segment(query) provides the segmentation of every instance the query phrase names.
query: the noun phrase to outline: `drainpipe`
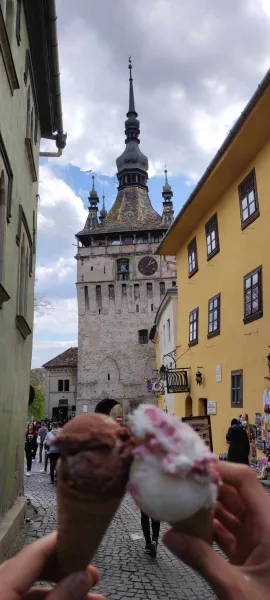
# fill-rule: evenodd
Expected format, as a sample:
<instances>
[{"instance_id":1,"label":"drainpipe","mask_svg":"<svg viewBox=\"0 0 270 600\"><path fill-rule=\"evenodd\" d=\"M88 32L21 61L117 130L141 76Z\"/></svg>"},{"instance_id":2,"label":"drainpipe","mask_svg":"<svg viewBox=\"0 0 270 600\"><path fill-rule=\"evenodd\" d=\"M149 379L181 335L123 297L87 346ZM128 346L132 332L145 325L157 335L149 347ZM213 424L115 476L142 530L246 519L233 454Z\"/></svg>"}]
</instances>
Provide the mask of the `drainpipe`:
<instances>
[{"instance_id":1,"label":"drainpipe","mask_svg":"<svg viewBox=\"0 0 270 600\"><path fill-rule=\"evenodd\" d=\"M54 90L53 88L55 121L55 128L58 134L51 136L55 141L58 151L54 153L52 152L40 152L38 156L45 157L60 157L66 145L67 134L64 133L63 126L63 115L61 97L60 76L59 61L58 48L57 23L56 5L55 0L47 0L47 19L49 23L48 31L48 35L50 47L51 61L52 66L51 71L51 75L53 82Z\"/></svg>"}]
</instances>

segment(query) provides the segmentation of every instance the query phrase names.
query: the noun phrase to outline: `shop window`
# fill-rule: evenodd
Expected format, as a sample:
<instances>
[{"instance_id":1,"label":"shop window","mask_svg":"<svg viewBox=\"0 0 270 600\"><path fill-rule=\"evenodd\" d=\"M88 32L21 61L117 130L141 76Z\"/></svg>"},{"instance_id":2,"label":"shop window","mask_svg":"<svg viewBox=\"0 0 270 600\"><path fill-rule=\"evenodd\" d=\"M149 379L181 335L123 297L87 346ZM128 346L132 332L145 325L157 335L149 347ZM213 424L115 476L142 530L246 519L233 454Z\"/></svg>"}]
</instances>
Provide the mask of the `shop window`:
<instances>
[{"instance_id":1,"label":"shop window","mask_svg":"<svg viewBox=\"0 0 270 600\"><path fill-rule=\"evenodd\" d=\"M249 273L244 277L244 323L246 324L258 319L263 316L263 307L262 284L262 268L261 266Z\"/></svg>"},{"instance_id":2,"label":"shop window","mask_svg":"<svg viewBox=\"0 0 270 600\"><path fill-rule=\"evenodd\" d=\"M129 264L129 259L121 259L117 260L117 280L121 281L125 281L130 279Z\"/></svg>"},{"instance_id":3,"label":"shop window","mask_svg":"<svg viewBox=\"0 0 270 600\"><path fill-rule=\"evenodd\" d=\"M242 369L235 371L231 371L231 407L240 408L244 407L243 406L243 371Z\"/></svg>"},{"instance_id":4,"label":"shop window","mask_svg":"<svg viewBox=\"0 0 270 600\"><path fill-rule=\"evenodd\" d=\"M148 342L148 330L144 329L140 330L139 330L138 334L139 340L139 344L147 344Z\"/></svg>"},{"instance_id":5,"label":"shop window","mask_svg":"<svg viewBox=\"0 0 270 600\"><path fill-rule=\"evenodd\" d=\"M218 222L217 218L217 214L216 214L206 223L205 228L206 236L207 256L207 260L209 260L215 256L219 251L220 250L219 243Z\"/></svg>"}]
</instances>

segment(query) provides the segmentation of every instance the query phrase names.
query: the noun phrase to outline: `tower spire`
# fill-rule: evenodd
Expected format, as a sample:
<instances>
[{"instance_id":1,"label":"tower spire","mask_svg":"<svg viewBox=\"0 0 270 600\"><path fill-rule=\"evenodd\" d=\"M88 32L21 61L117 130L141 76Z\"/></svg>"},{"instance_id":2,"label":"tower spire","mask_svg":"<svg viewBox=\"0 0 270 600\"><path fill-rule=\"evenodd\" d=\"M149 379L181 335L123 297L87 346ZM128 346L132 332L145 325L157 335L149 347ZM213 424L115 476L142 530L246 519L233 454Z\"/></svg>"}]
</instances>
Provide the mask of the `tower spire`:
<instances>
[{"instance_id":1,"label":"tower spire","mask_svg":"<svg viewBox=\"0 0 270 600\"><path fill-rule=\"evenodd\" d=\"M133 87L132 68L132 60L130 55L129 60L129 62L128 67L130 72L129 83L129 110L127 114L128 117L131 112L137 116L137 114L135 108L134 92Z\"/></svg>"},{"instance_id":2,"label":"tower spire","mask_svg":"<svg viewBox=\"0 0 270 600\"><path fill-rule=\"evenodd\" d=\"M116 162L118 171L117 175L119 183L119 189L130 186L139 185L139 186L147 189L148 169L148 158L140 151L139 147L140 141L139 137L140 133L140 123L138 119L138 115L135 109L135 105L133 85L132 68L132 61L130 56L128 63L129 73L129 103L126 122L125 120L125 131L126 137L125 141L126 147L121 156L117 158Z\"/></svg>"},{"instance_id":3,"label":"tower spire","mask_svg":"<svg viewBox=\"0 0 270 600\"><path fill-rule=\"evenodd\" d=\"M100 216L99 218L101 223L103 222L107 215L107 212L105 206L105 197L104 192L103 190L102 201L103 199L102 208L100 211Z\"/></svg>"},{"instance_id":4,"label":"tower spire","mask_svg":"<svg viewBox=\"0 0 270 600\"><path fill-rule=\"evenodd\" d=\"M162 195L163 199L163 209L162 220L164 224L169 225L173 222L174 216L173 204L172 200L173 194L172 188L168 182L167 169L165 164L164 175L165 173L165 183L163 187Z\"/></svg>"},{"instance_id":5,"label":"tower spire","mask_svg":"<svg viewBox=\"0 0 270 600\"><path fill-rule=\"evenodd\" d=\"M97 218L99 198L97 192L95 188L95 176L93 173L92 178L92 188L89 195L89 227L90 229L96 227L98 224L98 218Z\"/></svg>"}]
</instances>

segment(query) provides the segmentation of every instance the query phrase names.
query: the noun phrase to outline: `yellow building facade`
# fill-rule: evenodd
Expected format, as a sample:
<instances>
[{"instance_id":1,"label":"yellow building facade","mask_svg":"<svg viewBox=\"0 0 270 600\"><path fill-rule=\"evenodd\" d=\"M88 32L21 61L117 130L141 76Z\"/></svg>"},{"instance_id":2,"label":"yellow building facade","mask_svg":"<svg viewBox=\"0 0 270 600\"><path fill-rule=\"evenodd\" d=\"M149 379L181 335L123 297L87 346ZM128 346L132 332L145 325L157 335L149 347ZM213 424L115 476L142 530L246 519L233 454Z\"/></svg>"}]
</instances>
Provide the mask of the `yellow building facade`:
<instances>
[{"instance_id":1,"label":"yellow building facade","mask_svg":"<svg viewBox=\"0 0 270 600\"><path fill-rule=\"evenodd\" d=\"M250 425L255 422L255 413L263 413L263 396L268 387L268 358L270 342L270 122L269 116L270 98L270 72L268 72L261 85L235 125L218 153L186 203L159 247L158 252L163 255L176 255L178 292L177 367L189 367L190 398L185 394L178 394L174 412L178 416L196 416L211 413L211 425L214 451L218 454L227 451L226 434L232 418L238 418L240 414L247 413ZM198 370L202 375L202 384L195 383Z\"/></svg>"}]
</instances>

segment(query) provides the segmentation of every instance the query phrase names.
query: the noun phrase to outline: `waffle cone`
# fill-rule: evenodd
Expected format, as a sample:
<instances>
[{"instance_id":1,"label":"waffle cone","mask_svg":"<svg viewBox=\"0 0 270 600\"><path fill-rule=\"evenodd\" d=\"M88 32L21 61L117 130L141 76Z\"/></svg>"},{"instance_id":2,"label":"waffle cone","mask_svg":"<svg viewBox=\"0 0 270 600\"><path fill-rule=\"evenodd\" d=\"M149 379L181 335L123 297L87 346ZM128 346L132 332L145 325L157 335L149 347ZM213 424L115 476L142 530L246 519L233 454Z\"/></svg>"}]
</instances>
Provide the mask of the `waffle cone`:
<instances>
[{"instance_id":1,"label":"waffle cone","mask_svg":"<svg viewBox=\"0 0 270 600\"><path fill-rule=\"evenodd\" d=\"M122 500L122 496L107 502L100 502L94 501L92 495L75 490L65 483L61 478L61 464L58 465L57 496L58 517L56 553L57 557L59 574L62 578L74 572L84 570L92 559L110 523Z\"/></svg>"},{"instance_id":2,"label":"waffle cone","mask_svg":"<svg viewBox=\"0 0 270 600\"><path fill-rule=\"evenodd\" d=\"M213 509L207 509L203 508L187 519L177 522L179 523L172 524L173 529L179 532L194 536L199 538L203 540L212 545L213 539L213 520L214 514Z\"/></svg>"}]
</instances>

